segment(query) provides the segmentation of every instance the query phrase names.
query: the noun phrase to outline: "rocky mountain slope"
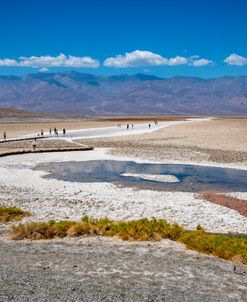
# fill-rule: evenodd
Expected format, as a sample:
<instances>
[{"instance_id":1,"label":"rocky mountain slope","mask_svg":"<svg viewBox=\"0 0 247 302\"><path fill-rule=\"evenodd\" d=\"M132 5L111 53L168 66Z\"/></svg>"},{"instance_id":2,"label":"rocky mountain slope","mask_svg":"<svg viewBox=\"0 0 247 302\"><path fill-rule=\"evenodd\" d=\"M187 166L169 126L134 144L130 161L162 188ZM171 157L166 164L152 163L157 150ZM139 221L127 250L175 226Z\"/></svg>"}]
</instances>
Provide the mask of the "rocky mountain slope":
<instances>
[{"instance_id":1,"label":"rocky mountain slope","mask_svg":"<svg viewBox=\"0 0 247 302\"><path fill-rule=\"evenodd\" d=\"M85 74L71 71L62 73L40 73L32 74L20 77L14 76L0 76L0 107L21 109L42 112L78 115L188 115L247 115L247 76L235 77L224 77L212 79L207 79L188 77L174 77L166 79L144 74L130 75L108 76Z\"/></svg>"}]
</instances>

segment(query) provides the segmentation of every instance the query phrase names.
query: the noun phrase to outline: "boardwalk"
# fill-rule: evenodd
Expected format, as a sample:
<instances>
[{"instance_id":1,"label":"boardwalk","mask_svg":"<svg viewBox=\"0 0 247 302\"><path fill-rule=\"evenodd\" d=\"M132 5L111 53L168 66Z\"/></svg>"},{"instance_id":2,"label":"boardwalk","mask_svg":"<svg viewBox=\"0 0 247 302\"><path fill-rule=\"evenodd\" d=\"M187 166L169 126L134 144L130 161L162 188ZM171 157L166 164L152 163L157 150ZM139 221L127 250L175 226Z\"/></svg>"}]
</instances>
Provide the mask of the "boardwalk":
<instances>
[{"instance_id":1,"label":"boardwalk","mask_svg":"<svg viewBox=\"0 0 247 302\"><path fill-rule=\"evenodd\" d=\"M5 142L1 142L0 147L0 157L23 154L32 153L58 152L79 151L84 151L93 150L94 146L89 146L82 144L70 142L62 139L51 140L39 139L36 142L36 148L34 151L32 147L32 142L33 138L29 138L27 139L23 139L9 140Z\"/></svg>"}]
</instances>

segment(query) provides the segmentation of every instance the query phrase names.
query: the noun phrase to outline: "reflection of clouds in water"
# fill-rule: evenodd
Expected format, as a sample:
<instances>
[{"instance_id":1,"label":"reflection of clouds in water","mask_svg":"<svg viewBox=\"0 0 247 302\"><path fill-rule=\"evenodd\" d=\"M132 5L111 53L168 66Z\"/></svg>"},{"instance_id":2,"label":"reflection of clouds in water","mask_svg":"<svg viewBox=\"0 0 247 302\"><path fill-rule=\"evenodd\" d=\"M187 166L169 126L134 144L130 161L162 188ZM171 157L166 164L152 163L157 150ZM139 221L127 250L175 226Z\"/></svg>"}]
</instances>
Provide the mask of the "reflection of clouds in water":
<instances>
[{"instance_id":1,"label":"reflection of clouds in water","mask_svg":"<svg viewBox=\"0 0 247 302\"><path fill-rule=\"evenodd\" d=\"M146 164L133 162L121 161L113 161L101 160L103 161L93 160L95 161L76 162L52 163L46 166L54 169L55 173L64 174L65 172L72 173L87 173L91 174L104 172L105 173L123 173L156 174L174 174L178 175L187 174L193 175L194 173L197 174L195 170L195 166L172 165L158 164Z\"/></svg>"},{"instance_id":2,"label":"reflection of clouds in water","mask_svg":"<svg viewBox=\"0 0 247 302\"><path fill-rule=\"evenodd\" d=\"M166 182L170 183L179 182L179 179L173 175L166 175L148 174L137 174L127 173L123 173L122 176L131 177L140 178L146 180L150 180L160 182Z\"/></svg>"},{"instance_id":3,"label":"reflection of clouds in water","mask_svg":"<svg viewBox=\"0 0 247 302\"><path fill-rule=\"evenodd\" d=\"M102 164L102 169L107 172L119 172L126 169L126 164L129 162L118 161L120 162L116 161L104 161ZM96 162L96 165L98 165L98 162Z\"/></svg>"},{"instance_id":4,"label":"reflection of clouds in water","mask_svg":"<svg viewBox=\"0 0 247 302\"><path fill-rule=\"evenodd\" d=\"M121 184L128 186L144 187L153 189L192 192L197 192L211 190L216 190L224 192L247 192L247 171L232 169L192 165L170 164L159 164L139 163L128 161L100 160L91 160L93 161L71 162L60 162L44 164L39 164L36 169L44 170L50 173L48 177L60 179L73 182L105 182ZM168 173L173 179L177 179L181 182L165 181ZM137 177L133 177L133 174L140 175ZM146 177L139 177L144 174Z\"/></svg>"}]
</instances>

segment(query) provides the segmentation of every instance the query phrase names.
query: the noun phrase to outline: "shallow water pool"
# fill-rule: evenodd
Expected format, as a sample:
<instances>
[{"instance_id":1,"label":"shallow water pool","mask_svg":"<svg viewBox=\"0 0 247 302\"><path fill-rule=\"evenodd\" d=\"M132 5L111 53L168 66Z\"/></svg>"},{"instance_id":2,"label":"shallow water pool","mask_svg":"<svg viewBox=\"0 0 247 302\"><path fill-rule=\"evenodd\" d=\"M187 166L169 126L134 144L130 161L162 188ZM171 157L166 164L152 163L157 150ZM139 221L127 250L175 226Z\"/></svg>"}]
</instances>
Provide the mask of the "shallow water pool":
<instances>
[{"instance_id":1,"label":"shallow water pool","mask_svg":"<svg viewBox=\"0 0 247 302\"><path fill-rule=\"evenodd\" d=\"M107 182L112 183L120 187L133 187L141 189L146 189L168 191L193 192L213 191L226 192L243 192L247 191L247 171L243 170L195 165L167 164L160 164L138 163L131 161L99 160L77 162L73 161L65 162L56 162L44 164L40 164L36 166L35 170L42 170L50 173L44 176L46 178L52 178L72 182L90 183L95 182ZM172 181L170 182L171 177Z\"/></svg>"}]
</instances>

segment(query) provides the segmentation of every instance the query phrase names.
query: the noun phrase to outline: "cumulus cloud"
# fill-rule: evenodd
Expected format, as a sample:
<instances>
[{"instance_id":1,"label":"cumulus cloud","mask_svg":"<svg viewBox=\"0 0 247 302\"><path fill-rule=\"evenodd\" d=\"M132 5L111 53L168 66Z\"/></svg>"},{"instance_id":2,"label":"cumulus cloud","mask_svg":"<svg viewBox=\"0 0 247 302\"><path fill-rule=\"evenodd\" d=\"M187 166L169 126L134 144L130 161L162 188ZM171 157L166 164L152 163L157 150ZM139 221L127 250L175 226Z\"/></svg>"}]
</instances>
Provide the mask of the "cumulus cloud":
<instances>
[{"instance_id":1,"label":"cumulus cloud","mask_svg":"<svg viewBox=\"0 0 247 302\"><path fill-rule=\"evenodd\" d=\"M145 51L137 50L130 53L125 53L125 55L117 55L116 57L112 57L108 58L104 61L104 66L108 67L121 68L133 67L148 66L156 66L163 65L167 63L167 59L159 55L149 51Z\"/></svg>"},{"instance_id":2,"label":"cumulus cloud","mask_svg":"<svg viewBox=\"0 0 247 302\"><path fill-rule=\"evenodd\" d=\"M0 66L16 66L17 63L16 60L6 58L4 59L0 59Z\"/></svg>"},{"instance_id":3,"label":"cumulus cloud","mask_svg":"<svg viewBox=\"0 0 247 302\"><path fill-rule=\"evenodd\" d=\"M193 66L198 67L210 65L213 63L212 61L204 58L200 58L202 59L191 60L190 64Z\"/></svg>"},{"instance_id":4,"label":"cumulus cloud","mask_svg":"<svg viewBox=\"0 0 247 302\"><path fill-rule=\"evenodd\" d=\"M136 50L129 53L126 52L124 55L119 55L105 59L104 64L105 67L120 68L155 66L174 66L185 65L198 67L210 65L214 62L196 55L190 57L178 56L167 58L153 52L144 50ZM5 66L28 67L36 68L43 72L50 68L55 67L87 68L97 68L101 65L99 61L88 56L80 57L69 55L61 54L54 56L49 55L41 56L22 56L17 59L10 59L8 58L0 59L0 66ZM246 63L247 59L236 55L232 55L224 61L228 63L238 65L242 65Z\"/></svg>"},{"instance_id":5,"label":"cumulus cloud","mask_svg":"<svg viewBox=\"0 0 247 302\"><path fill-rule=\"evenodd\" d=\"M61 54L57 56L52 56L48 55L44 56L36 56L26 57L22 56L20 57L16 60L8 59L0 59L0 66L12 66L27 67L42 68L59 67L63 67L86 68L96 68L100 65L99 61L87 56L83 57L77 57L69 55L67 56L63 54Z\"/></svg>"},{"instance_id":6,"label":"cumulus cloud","mask_svg":"<svg viewBox=\"0 0 247 302\"><path fill-rule=\"evenodd\" d=\"M234 54L236 53L232 54L225 59L224 62L230 65L242 66L247 65L247 58L236 54Z\"/></svg>"},{"instance_id":7,"label":"cumulus cloud","mask_svg":"<svg viewBox=\"0 0 247 302\"><path fill-rule=\"evenodd\" d=\"M178 56L176 56L176 57L168 59L167 61L167 65L173 66L178 65L185 65L189 63L187 62L189 62L187 58Z\"/></svg>"},{"instance_id":8,"label":"cumulus cloud","mask_svg":"<svg viewBox=\"0 0 247 302\"><path fill-rule=\"evenodd\" d=\"M45 68L52 67L66 67L85 68L95 68L99 67L99 61L94 59L90 57L77 57L69 55L67 56L63 54L61 54L57 56L39 56L23 57L19 57L19 66L32 67L47 67Z\"/></svg>"},{"instance_id":9,"label":"cumulus cloud","mask_svg":"<svg viewBox=\"0 0 247 302\"><path fill-rule=\"evenodd\" d=\"M150 66L160 66L165 65L169 66L186 65L196 66L197 67L209 65L213 63L211 60L205 59L198 56L193 56L188 58L180 56L178 56L171 58L166 58L158 54L148 51L136 50L130 53L126 53L123 55L118 55L114 57L107 58L104 62L104 67L123 68L133 67Z\"/></svg>"},{"instance_id":10,"label":"cumulus cloud","mask_svg":"<svg viewBox=\"0 0 247 302\"><path fill-rule=\"evenodd\" d=\"M170 65L168 66L181 65L188 64L188 59L183 57L177 56L173 58L169 58L169 59L161 56L161 55L148 51L138 50L136 50L130 53L126 53L123 55L117 55L116 57L112 57L108 58L104 61L104 66L108 67L121 68L133 67L150 66L155 66Z\"/></svg>"}]
</instances>

